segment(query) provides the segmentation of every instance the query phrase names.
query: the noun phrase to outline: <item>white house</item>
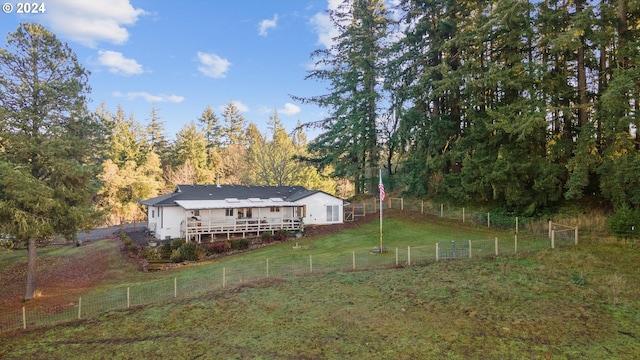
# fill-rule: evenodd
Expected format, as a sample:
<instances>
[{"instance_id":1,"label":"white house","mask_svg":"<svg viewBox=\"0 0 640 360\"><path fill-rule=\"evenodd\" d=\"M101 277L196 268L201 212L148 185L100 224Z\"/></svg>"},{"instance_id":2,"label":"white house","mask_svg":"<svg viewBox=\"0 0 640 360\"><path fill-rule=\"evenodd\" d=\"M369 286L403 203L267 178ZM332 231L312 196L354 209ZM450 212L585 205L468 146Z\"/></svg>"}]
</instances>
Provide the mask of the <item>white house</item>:
<instances>
[{"instance_id":1,"label":"white house","mask_svg":"<svg viewBox=\"0 0 640 360\"><path fill-rule=\"evenodd\" d=\"M259 235L264 232L283 229L293 231L302 230L304 225L315 225L343 223L343 200L319 190L308 190L300 186L251 186L229 185L178 185L172 193L141 201L147 208L148 221L147 226L157 239L163 240L175 238L183 238L190 241L212 240L218 238L229 238L233 236Z\"/></svg>"}]
</instances>

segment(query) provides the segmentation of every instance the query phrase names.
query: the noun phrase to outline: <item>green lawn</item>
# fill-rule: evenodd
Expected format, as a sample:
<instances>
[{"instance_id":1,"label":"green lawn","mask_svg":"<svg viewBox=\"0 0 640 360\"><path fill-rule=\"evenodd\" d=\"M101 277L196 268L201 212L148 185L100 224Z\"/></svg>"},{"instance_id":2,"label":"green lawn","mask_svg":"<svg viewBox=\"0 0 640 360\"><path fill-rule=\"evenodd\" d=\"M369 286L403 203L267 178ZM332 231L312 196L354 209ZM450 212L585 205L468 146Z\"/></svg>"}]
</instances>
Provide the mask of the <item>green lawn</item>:
<instances>
[{"instance_id":1,"label":"green lawn","mask_svg":"<svg viewBox=\"0 0 640 360\"><path fill-rule=\"evenodd\" d=\"M379 246L379 221L373 221L354 228L347 229L336 234L313 238L308 238L272 245L251 251L197 264L174 271L166 275L191 282L200 280L207 281L213 277L219 277L224 270L228 276L241 271L245 274L244 279L259 278L266 276L267 260L271 268L270 275L277 274L277 268L299 267L306 270L310 260L315 266L314 270L346 270L351 267L355 253L357 266L371 267L394 263L395 248L406 258L407 246L416 247L433 245L440 240L448 244L452 240L481 240L493 242L494 237L509 238L513 235L504 232L447 222L433 222L424 217L418 217L419 220L394 216L383 219L383 246L388 247L388 254L381 255L371 254L372 247ZM231 278L237 281L241 278ZM435 252L434 248L428 251Z\"/></svg>"},{"instance_id":2,"label":"green lawn","mask_svg":"<svg viewBox=\"0 0 640 360\"><path fill-rule=\"evenodd\" d=\"M640 289L635 282L640 276L640 250L621 243L600 244L596 239L584 239L578 247L568 246L520 254L483 257L455 261L429 262L425 265L378 268L355 272L348 269L352 256L391 260L395 254L375 255L368 251L378 244L378 225L376 221L323 238L302 239L294 250L295 241L181 267L161 273L116 272L117 278L83 295L84 319L51 326L1 333L0 358L69 359L133 358L202 359L542 359L635 359L640 350ZM392 248L431 246L437 241L468 240L493 242L493 238L510 239L514 234L464 226L456 223L428 221L424 218L385 217L385 246ZM279 261L308 266L310 257L318 268L327 258L345 258L347 271L331 271L315 275L265 277L267 261L275 273ZM125 307L127 286L131 291L132 308L113 311L108 306ZM76 255L79 250L66 246L50 253ZM108 300L110 304L103 303L91 309L92 299ZM88 246L111 246L115 251L115 243L99 242ZM226 288L221 287L223 271L229 279ZM77 315L77 306L70 305L71 318ZM174 284L178 285L178 299L173 298ZM156 293L162 293L164 297L153 300Z\"/></svg>"},{"instance_id":3,"label":"green lawn","mask_svg":"<svg viewBox=\"0 0 640 360\"><path fill-rule=\"evenodd\" d=\"M149 358L184 359L538 359L636 359L640 351L640 289L635 282L640 276L638 251L622 244L585 243L576 248L550 249L524 255L441 262L432 265L265 280L243 286L215 290L201 296L108 313L88 320L3 334L0 344L0 358L13 359L112 359Z\"/></svg>"}]
</instances>

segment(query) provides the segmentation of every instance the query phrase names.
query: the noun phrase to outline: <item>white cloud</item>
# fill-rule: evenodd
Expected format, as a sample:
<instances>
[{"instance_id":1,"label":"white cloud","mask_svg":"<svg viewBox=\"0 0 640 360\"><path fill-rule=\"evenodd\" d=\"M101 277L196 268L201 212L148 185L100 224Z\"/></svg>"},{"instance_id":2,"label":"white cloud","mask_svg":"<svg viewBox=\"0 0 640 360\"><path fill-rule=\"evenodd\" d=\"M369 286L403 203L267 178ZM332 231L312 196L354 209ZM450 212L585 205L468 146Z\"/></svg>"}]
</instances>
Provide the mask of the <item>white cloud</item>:
<instances>
[{"instance_id":1,"label":"white cloud","mask_svg":"<svg viewBox=\"0 0 640 360\"><path fill-rule=\"evenodd\" d=\"M277 109L277 113L284 115L293 115L297 114L301 112L301 108L294 104L290 103L285 103L284 108L285 109Z\"/></svg>"},{"instance_id":2,"label":"white cloud","mask_svg":"<svg viewBox=\"0 0 640 360\"><path fill-rule=\"evenodd\" d=\"M234 100L232 101L238 110L238 111L243 112L247 112L249 111L249 107L243 103L239 101Z\"/></svg>"},{"instance_id":3,"label":"white cloud","mask_svg":"<svg viewBox=\"0 0 640 360\"><path fill-rule=\"evenodd\" d=\"M316 13L310 20L312 26L314 30L318 36L318 44L323 45L327 48L330 48L333 43L333 39L339 35L338 29L332 25L329 15L326 12ZM337 10L340 5L343 1L341 0L327 0L328 5L327 9L332 10Z\"/></svg>"},{"instance_id":4,"label":"white cloud","mask_svg":"<svg viewBox=\"0 0 640 360\"><path fill-rule=\"evenodd\" d=\"M144 10L135 8L126 0L50 0L47 4L47 11L44 18L51 26L53 32L89 47L96 47L99 42L108 42L114 44L123 44L129 39L129 33L125 27L135 24L140 16L146 14Z\"/></svg>"},{"instance_id":5,"label":"white cloud","mask_svg":"<svg viewBox=\"0 0 640 360\"><path fill-rule=\"evenodd\" d=\"M132 75L141 74L143 70L142 66L133 59L128 59L124 57L122 53L113 51L104 51L100 50L98 53L98 62L99 64L108 68L110 72L117 74L127 75Z\"/></svg>"},{"instance_id":6,"label":"white cloud","mask_svg":"<svg viewBox=\"0 0 640 360\"><path fill-rule=\"evenodd\" d=\"M199 71L206 76L214 78L222 78L226 77L226 73L229 69L232 64L226 59L224 59L219 56L215 54L211 53L198 52L197 54L200 65L198 68Z\"/></svg>"},{"instance_id":7,"label":"white cloud","mask_svg":"<svg viewBox=\"0 0 640 360\"><path fill-rule=\"evenodd\" d=\"M265 38L268 34L268 30L272 29L277 27L278 16L279 15L275 14L273 19L268 19L262 20L259 24L259 30L258 34L261 36L265 36Z\"/></svg>"},{"instance_id":8,"label":"white cloud","mask_svg":"<svg viewBox=\"0 0 640 360\"><path fill-rule=\"evenodd\" d=\"M123 97L129 100L134 100L138 98L143 98L146 102L153 103L169 102L170 103L181 103L184 99L184 97L175 95L168 95L162 94L154 95L147 92L128 92L125 94L118 92L114 92L112 96L119 97Z\"/></svg>"}]
</instances>

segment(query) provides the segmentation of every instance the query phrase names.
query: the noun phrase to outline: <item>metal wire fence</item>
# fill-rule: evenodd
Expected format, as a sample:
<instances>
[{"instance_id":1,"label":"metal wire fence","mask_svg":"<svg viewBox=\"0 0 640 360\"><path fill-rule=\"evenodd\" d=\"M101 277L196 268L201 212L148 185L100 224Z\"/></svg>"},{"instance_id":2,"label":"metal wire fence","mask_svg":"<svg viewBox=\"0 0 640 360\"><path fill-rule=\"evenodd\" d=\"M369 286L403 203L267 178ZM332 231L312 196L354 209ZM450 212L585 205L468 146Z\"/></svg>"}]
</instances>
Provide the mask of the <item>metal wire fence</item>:
<instances>
[{"instance_id":1,"label":"metal wire fence","mask_svg":"<svg viewBox=\"0 0 640 360\"><path fill-rule=\"evenodd\" d=\"M515 231L512 238L477 240L449 240L430 245L390 249L381 254L375 254L368 250L358 250L341 254L322 254L277 258L266 258L258 263L215 264L205 270L205 276L189 277L185 276L133 284L81 297L74 301L54 306L34 308L23 307L15 312L0 312L0 331L23 329L100 316L111 311L152 304L156 304L173 299L197 296L212 291L270 278L286 278L334 272L357 271L431 264L438 261L508 255L577 244L577 227L557 226L549 222L549 231L525 232L519 230L520 222L515 218L508 222ZM419 201L393 198L382 204L395 209L416 211L463 222L480 220L479 214L459 209L451 209ZM379 210L380 203L370 202L362 205L366 213ZM487 226L497 226L490 223L492 214L488 214Z\"/></svg>"},{"instance_id":2,"label":"metal wire fence","mask_svg":"<svg viewBox=\"0 0 640 360\"><path fill-rule=\"evenodd\" d=\"M312 255L294 258L269 258L260 263L251 263L220 267L212 267L210 277L191 279L178 277L135 284L81 297L74 301L54 306L35 308L24 307L18 311L0 314L0 332L15 329L24 329L74 320L96 317L111 311L151 304L155 304L177 298L193 297L212 291L269 278L284 278L333 272L369 270L430 264L438 261L510 254L549 248L550 244L549 239L529 236L508 241L495 239L470 241L444 242L431 245L391 249L382 254L374 254L365 250L356 251L339 255L331 254Z\"/></svg>"}]
</instances>

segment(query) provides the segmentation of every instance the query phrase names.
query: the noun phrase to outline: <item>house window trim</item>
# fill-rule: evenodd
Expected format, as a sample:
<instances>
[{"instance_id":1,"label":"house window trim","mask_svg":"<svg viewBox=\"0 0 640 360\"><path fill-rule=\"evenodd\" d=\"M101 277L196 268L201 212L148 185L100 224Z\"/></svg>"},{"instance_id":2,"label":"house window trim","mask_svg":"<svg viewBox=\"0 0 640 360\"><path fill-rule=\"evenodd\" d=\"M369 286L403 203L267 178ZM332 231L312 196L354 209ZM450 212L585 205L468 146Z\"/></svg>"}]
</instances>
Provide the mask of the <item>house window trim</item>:
<instances>
[{"instance_id":1,"label":"house window trim","mask_svg":"<svg viewBox=\"0 0 640 360\"><path fill-rule=\"evenodd\" d=\"M340 222L340 205L327 205L325 206L326 218L326 222Z\"/></svg>"}]
</instances>

